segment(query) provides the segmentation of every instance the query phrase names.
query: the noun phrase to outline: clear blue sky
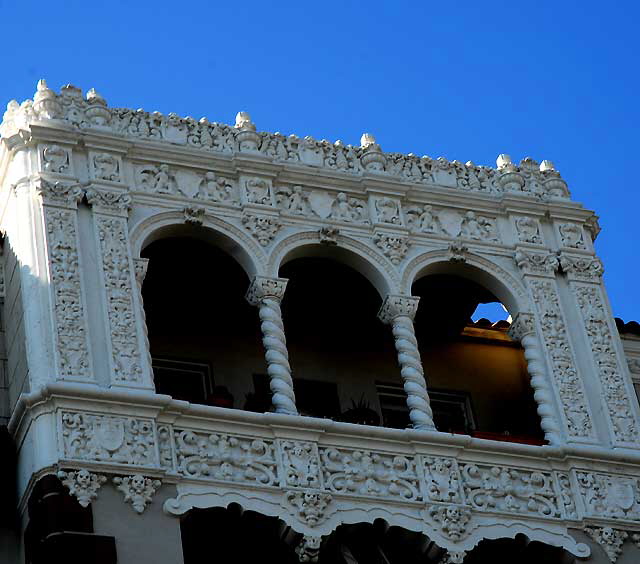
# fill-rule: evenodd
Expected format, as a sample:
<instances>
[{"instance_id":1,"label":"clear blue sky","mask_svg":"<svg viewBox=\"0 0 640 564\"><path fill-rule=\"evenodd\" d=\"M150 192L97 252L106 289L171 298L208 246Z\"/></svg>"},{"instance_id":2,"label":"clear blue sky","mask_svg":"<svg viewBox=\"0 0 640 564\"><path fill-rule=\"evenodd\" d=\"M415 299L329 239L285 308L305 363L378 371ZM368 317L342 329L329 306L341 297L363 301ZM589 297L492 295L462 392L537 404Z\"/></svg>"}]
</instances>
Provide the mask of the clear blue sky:
<instances>
[{"instance_id":1,"label":"clear blue sky","mask_svg":"<svg viewBox=\"0 0 640 564\"><path fill-rule=\"evenodd\" d=\"M87 1L37 2L0 0L3 42L0 63L0 102L32 97L37 79L44 76L55 90L68 81L86 90L94 86L112 105L157 110L230 123L239 109L249 111L260 129L358 143L362 131L373 132L384 149L493 165L498 153L508 153L518 162L523 156L553 160L569 183L574 198L600 214L603 230L597 242L615 315L627 320L640 319L638 231L640 206L638 182L639 87L639 2L427 2L163 2Z\"/></svg>"}]
</instances>

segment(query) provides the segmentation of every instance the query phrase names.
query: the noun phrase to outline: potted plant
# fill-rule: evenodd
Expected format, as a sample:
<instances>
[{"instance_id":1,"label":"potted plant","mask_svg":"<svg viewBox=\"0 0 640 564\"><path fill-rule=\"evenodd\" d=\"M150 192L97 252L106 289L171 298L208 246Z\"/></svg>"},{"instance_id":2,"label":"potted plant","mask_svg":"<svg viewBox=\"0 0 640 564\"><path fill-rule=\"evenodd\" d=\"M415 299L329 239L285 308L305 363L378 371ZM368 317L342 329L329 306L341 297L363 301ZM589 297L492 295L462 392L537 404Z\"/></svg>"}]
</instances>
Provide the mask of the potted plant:
<instances>
[{"instance_id":1,"label":"potted plant","mask_svg":"<svg viewBox=\"0 0 640 564\"><path fill-rule=\"evenodd\" d=\"M357 402L353 399L351 401L352 407L342 413L340 419L345 422L367 425L376 426L380 425L380 415L371 407L369 402L365 399L363 394Z\"/></svg>"}]
</instances>

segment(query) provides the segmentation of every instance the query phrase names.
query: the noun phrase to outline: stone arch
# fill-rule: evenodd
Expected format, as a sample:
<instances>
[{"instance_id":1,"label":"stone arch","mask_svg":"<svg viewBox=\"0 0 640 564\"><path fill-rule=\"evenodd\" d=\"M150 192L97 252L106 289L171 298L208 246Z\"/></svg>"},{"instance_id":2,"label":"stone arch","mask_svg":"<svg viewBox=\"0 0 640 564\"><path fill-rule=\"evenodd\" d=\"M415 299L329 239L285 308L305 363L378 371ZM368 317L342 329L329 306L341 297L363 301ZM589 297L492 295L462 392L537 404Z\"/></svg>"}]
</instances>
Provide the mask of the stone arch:
<instances>
[{"instance_id":1,"label":"stone arch","mask_svg":"<svg viewBox=\"0 0 640 564\"><path fill-rule=\"evenodd\" d=\"M528 312L532 309L527 292L523 284L503 268L494 262L473 253L466 253L463 261L452 261L447 250L437 250L428 252L420 255L409 262L403 272L401 287L403 292L410 294L412 286L419 279L432 274L450 274L471 280L481 285L491 292L506 306L513 317L520 312Z\"/></svg>"},{"instance_id":2,"label":"stone arch","mask_svg":"<svg viewBox=\"0 0 640 564\"><path fill-rule=\"evenodd\" d=\"M184 222L184 213L177 211L171 211L152 215L140 221L130 231L130 236L133 258L139 258L143 249L153 242L163 238L186 235L208 242L221 249L235 259L241 266L250 278L264 273L266 269L266 256L259 244L238 227L219 218L205 215L202 224L203 229L195 229Z\"/></svg>"},{"instance_id":3,"label":"stone arch","mask_svg":"<svg viewBox=\"0 0 640 564\"><path fill-rule=\"evenodd\" d=\"M383 299L387 294L396 292L400 282L398 275L391 263L365 244L355 239L338 234L336 245L321 244L317 232L303 232L291 235L280 241L271 252L267 270L271 276L277 276L281 266L294 259L304 257L322 257L331 258L351 267L365 277L376 289Z\"/></svg>"}]
</instances>

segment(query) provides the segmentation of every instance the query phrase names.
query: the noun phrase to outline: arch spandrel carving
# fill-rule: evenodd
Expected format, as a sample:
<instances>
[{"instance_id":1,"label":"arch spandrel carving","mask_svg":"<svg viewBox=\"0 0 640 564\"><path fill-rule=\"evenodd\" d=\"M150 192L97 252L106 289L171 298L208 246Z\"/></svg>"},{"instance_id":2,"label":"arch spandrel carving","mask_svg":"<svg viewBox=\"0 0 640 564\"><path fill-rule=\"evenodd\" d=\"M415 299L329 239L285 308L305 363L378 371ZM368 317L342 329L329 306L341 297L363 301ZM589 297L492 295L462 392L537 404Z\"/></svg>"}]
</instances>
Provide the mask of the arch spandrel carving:
<instances>
[{"instance_id":1,"label":"arch spandrel carving","mask_svg":"<svg viewBox=\"0 0 640 564\"><path fill-rule=\"evenodd\" d=\"M279 241L271 251L268 266L268 272L273 276L277 276L280 268L289 261L301 257L321 256L333 258L353 268L367 278L376 289L382 298L396 290L399 286L399 278L395 267L372 247L354 238L339 234L335 235L335 244L322 242L322 232L314 231L304 231L290 235Z\"/></svg>"},{"instance_id":2,"label":"arch spandrel carving","mask_svg":"<svg viewBox=\"0 0 640 564\"><path fill-rule=\"evenodd\" d=\"M400 290L410 295L412 285L421 278L430 274L443 273L454 274L475 281L488 289L505 304L511 314L515 316L519 311L530 311L532 307L528 294L522 283L497 263L477 254L469 252L466 247L459 250L461 260L457 260L451 248L428 251L413 258L403 270Z\"/></svg>"},{"instance_id":3,"label":"arch spandrel carving","mask_svg":"<svg viewBox=\"0 0 640 564\"><path fill-rule=\"evenodd\" d=\"M183 212L174 211L151 214L130 228L131 247L134 257L139 257L143 249L154 241L166 237L187 235L217 244L223 250L236 259L250 278L256 275L264 275L266 271L267 258L264 251L256 241L250 237L240 228L222 219L207 214L203 216L201 226L206 229L197 231L188 228L185 224L185 216Z\"/></svg>"}]
</instances>

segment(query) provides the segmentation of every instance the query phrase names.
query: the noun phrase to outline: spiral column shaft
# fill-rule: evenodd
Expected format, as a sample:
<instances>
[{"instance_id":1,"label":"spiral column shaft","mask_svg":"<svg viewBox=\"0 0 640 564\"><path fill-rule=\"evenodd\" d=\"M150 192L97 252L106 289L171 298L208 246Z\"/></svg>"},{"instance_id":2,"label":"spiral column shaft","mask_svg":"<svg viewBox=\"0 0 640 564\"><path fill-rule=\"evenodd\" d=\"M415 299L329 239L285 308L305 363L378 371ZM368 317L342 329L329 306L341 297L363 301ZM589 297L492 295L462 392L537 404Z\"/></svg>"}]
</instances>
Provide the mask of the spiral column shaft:
<instances>
[{"instance_id":1,"label":"spiral column shaft","mask_svg":"<svg viewBox=\"0 0 640 564\"><path fill-rule=\"evenodd\" d=\"M520 341L523 348L532 387L534 391L534 398L537 404L537 411L541 420L541 427L549 444L555 445L561 443L561 428L554 408L553 397L553 392L548 381L547 372L545 367L544 358L539 341L535 333L535 323L533 315L529 313L519 313L513 321L509 333L512 338Z\"/></svg>"},{"instance_id":2,"label":"spiral column shaft","mask_svg":"<svg viewBox=\"0 0 640 564\"><path fill-rule=\"evenodd\" d=\"M280 305L287 283L286 279L278 278L256 277L251 284L246 297L250 304L258 306L261 326L263 344L265 348L265 355L272 394L272 402L276 412L294 415L298 413L295 402L295 397Z\"/></svg>"},{"instance_id":3,"label":"spiral column shaft","mask_svg":"<svg viewBox=\"0 0 640 564\"><path fill-rule=\"evenodd\" d=\"M425 379L413 323L418 304L419 298L410 296L389 295L385 300L379 312L379 318L387 324L391 324L405 391L407 395L407 403L409 410L409 415L413 428L423 430L434 430L433 413L431 408Z\"/></svg>"}]
</instances>

